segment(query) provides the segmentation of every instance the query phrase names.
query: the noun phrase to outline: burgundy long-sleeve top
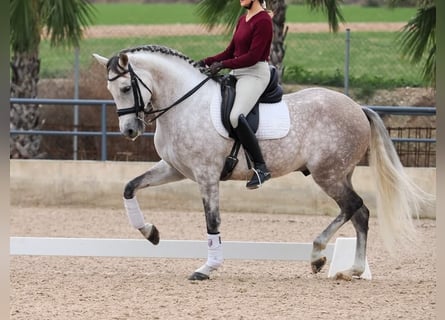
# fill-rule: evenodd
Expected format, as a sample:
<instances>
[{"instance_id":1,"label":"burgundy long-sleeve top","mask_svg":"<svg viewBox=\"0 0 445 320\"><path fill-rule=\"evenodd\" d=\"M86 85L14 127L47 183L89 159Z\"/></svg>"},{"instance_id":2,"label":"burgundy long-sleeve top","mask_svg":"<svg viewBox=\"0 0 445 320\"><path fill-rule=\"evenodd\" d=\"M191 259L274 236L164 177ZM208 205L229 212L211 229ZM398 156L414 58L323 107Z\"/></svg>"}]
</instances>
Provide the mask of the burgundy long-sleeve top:
<instances>
[{"instance_id":1,"label":"burgundy long-sleeve top","mask_svg":"<svg viewBox=\"0 0 445 320\"><path fill-rule=\"evenodd\" d=\"M271 16L265 11L260 11L248 21L246 21L246 15L242 15L239 19L232 39L227 48L222 52L214 56L204 59L205 64L210 65L215 62L222 62L224 68L234 69L248 67L253 65L260 61L268 61L269 59L271 43L273 35Z\"/></svg>"}]
</instances>

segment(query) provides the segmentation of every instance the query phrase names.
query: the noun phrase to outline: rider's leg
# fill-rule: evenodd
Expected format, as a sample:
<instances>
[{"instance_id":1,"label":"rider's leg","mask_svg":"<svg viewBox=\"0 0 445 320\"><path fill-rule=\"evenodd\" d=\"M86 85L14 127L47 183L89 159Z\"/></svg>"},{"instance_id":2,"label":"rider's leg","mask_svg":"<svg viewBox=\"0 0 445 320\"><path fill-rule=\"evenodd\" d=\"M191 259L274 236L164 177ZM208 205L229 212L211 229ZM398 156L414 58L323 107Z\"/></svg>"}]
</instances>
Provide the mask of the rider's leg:
<instances>
[{"instance_id":1,"label":"rider's leg","mask_svg":"<svg viewBox=\"0 0 445 320\"><path fill-rule=\"evenodd\" d=\"M250 189L258 188L262 183L270 178L270 174L267 168L260 148L256 137L244 117L249 113L267 86L270 80L270 72L269 65L265 62L260 62L251 67L233 70L232 72L237 79L235 101L230 116L230 121L232 126L235 130L235 132L243 146L250 156L254 164L254 173L249 182L245 186Z\"/></svg>"},{"instance_id":2,"label":"rider's leg","mask_svg":"<svg viewBox=\"0 0 445 320\"><path fill-rule=\"evenodd\" d=\"M253 108L259 98L266 88L270 80L270 69L267 62L259 62L256 64L247 68L234 69L230 72L237 78L236 87L236 93L232 110L230 116L230 121L233 128L238 127L238 119L241 114L247 116Z\"/></svg>"},{"instance_id":3,"label":"rider's leg","mask_svg":"<svg viewBox=\"0 0 445 320\"><path fill-rule=\"evenodd\" d=\"M239 115L238 125L235 129L236 134L241 143L251 158L253 162L254 166L254 172L250 180L247 182L246 187L250 189L254 189L259 187L264 182L268 180L271 176L268 170L263 157L261 150L259 146L258 141L255 135L244 116L245 115Z\"/></svg>"}]
</instances>

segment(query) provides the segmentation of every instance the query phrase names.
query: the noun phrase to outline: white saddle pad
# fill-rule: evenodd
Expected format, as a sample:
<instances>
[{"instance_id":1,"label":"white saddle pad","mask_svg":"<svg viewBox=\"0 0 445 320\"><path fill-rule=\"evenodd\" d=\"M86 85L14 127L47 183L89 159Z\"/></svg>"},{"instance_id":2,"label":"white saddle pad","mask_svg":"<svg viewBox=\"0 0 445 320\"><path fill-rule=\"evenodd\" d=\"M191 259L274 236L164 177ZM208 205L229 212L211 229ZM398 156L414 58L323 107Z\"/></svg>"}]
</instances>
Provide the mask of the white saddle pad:
<instances>
[{"instance_id":1,"label":"white saddle pad","mask_svg":"<svg viewBox=\"0 0 445 320\"><path fill-rule=\"evenodd\" d=\"M283 138L288 134L290 127L290 118L287 104L282 99L279 103L267 104L260 103L259 110L260 110L258 131L257 129L256 135L259 140L276 139ZM212 102L210 108L212 122L215 128L220 135L228 139L229 139L229 135L222 122L221 117L221 94L215 94Z\"/></svg>"}]
</instances>

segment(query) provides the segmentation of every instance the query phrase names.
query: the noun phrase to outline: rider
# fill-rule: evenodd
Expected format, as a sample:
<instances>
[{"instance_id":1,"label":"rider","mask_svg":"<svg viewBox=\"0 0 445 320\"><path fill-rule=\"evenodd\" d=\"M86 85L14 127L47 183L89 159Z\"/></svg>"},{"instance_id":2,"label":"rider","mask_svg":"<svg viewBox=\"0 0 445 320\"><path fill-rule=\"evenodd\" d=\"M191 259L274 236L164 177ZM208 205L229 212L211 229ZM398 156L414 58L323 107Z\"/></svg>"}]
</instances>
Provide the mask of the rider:
<instances>
[{"instance_id":1,"label":"rider","mask_svg":"<svg viewBox=\"0 0 445 320\"><path fill-rule=\"evenodd\" d=\"M246 13L239 18L232 40L224 51L214 56L208 57L199 62L208 66L212 75L217 74L222 68L230 68L232 73L237 79L235 100L230 116L230 121L235 133L252 160L254 165L254 174L245 186L250 189L257 188L271 177L266 165L256 137L245 117L253 108L257 101L268 85L270 78L270 71L268 62L273 34L271 16L265 9L264 0L240 0L241 6L247 9Z\"/></svg>"}]
</instances>

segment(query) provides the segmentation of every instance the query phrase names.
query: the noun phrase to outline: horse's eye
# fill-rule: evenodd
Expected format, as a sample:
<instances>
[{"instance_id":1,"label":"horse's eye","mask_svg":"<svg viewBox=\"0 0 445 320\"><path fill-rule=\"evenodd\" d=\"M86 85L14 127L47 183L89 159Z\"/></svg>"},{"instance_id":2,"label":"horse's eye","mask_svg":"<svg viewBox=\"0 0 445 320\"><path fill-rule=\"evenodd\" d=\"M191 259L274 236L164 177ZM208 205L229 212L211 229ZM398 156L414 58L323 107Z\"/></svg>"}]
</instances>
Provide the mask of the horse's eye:
<instances>
[{"instance_id":1,"label":"horse's eye","mask_svg":"<svg viewBox=\"0 0 445 320\"><path fill-rule=\"evenodd\" d=\"M127 93L131 90L131 86L126 86L122 88L121 91L123 93Z\"/></svg>"}]
</instances>

